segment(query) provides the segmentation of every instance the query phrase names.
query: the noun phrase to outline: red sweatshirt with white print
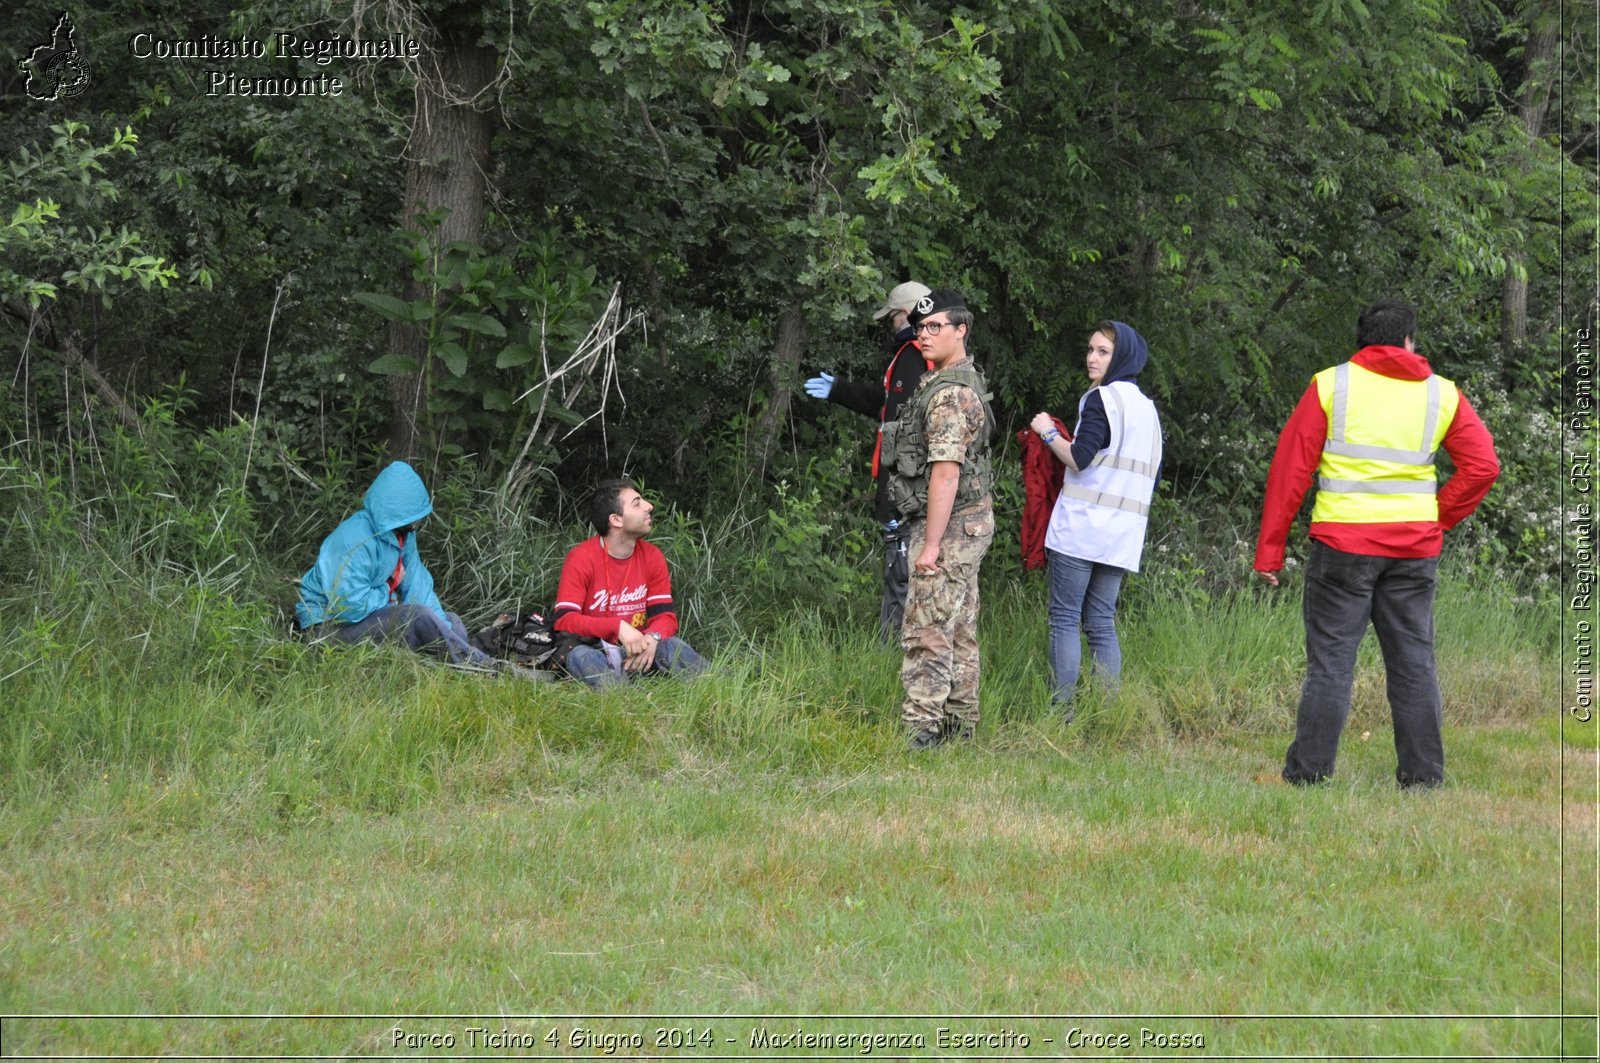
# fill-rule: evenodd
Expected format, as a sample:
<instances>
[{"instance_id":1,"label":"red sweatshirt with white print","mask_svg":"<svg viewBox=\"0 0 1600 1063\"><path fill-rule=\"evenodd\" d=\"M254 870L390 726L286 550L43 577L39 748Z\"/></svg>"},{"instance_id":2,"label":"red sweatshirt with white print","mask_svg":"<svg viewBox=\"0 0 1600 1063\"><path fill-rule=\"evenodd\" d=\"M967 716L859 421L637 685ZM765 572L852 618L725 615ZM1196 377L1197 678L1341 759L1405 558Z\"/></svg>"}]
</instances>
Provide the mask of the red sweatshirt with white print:
<instances>
[{"instance_id":1,"label":"red sweatshirt with white print","mask_svg":"<svg viewBox=\"0 0 1600 1063\"><path fill-rule=\"evenodd\" d=\"M555 630L617 642L620 622L625 621L641 631L658 633L663 639L675 635L679 626L672 601L670 579L664 556L658 548L641 539L628 559L611 558L599 536L574 546L567 554L562 569L552 617Z\"/></svg>"}]
</instances>

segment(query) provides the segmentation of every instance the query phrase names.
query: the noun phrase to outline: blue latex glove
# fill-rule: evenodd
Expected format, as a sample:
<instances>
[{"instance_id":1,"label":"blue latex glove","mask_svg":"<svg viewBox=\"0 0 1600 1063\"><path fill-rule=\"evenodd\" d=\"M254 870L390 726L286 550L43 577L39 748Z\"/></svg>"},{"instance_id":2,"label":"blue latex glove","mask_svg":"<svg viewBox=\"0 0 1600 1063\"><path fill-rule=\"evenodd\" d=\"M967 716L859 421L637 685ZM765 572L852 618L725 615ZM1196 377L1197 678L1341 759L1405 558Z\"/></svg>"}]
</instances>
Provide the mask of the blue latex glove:
<instances>
[{"instance_id":1,"label":"blue latex glove","mask_svg":"<svg viewBox=\"0 0 1600 1063\"><path fill-rule=\"evenodd\" d=\"M811 378L805 382L805 390L811 397L819 399L827 399L831 393L835 377L831 374L824 372L819 376Z\"/></svg>"}]
</instances>

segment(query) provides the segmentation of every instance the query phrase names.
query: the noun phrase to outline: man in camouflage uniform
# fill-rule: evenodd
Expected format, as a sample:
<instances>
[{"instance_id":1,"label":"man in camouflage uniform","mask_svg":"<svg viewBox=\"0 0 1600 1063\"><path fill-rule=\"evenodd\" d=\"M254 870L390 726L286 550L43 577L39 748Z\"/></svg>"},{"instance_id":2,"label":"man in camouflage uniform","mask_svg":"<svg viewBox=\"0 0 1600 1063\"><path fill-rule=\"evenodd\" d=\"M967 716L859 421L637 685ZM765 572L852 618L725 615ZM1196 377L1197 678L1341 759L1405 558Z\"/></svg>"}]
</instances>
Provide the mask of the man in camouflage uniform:
<instances>
[{"instance_id":1,"label":"man in camouflage uniform","mask_svg":"<svg viewBox=\"0 0 1600 1063\"><path fill-rule=\"evenodd\" d=\"M994 534L989 443L993 425L983 378L967 355L966 342L974 318L958 291L937 289L918 302L909 316L932 368L884 438L884 463L889 467L891 499L911 522L910 553L914 559L902 633L902 679L906 692L902 715L911 732L911 748L922 750L957 737L970 739L979 717L978 573Z\"/></svg>"}]
</instances>

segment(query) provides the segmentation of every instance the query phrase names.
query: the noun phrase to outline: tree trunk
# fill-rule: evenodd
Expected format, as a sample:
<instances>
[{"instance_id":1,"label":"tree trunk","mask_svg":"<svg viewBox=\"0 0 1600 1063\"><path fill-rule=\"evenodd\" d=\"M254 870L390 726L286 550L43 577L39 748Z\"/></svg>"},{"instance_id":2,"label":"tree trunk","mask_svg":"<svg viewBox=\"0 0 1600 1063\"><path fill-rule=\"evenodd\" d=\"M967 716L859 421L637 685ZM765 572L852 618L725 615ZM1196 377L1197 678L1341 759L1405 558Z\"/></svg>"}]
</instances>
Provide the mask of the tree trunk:
<instances>
[{"instance_id":1,"label":"tree trunk","mask_svg":"<svg viewBox=\"0 0 1600 1063\"><path fill-rule=\"evenodd\" d=\"M1529 149L1541 138L1551 98L1555 56L1561 20L1559 13L1546 12L1533 15L1525 58L1525 77L1519 97L1517 109ZM1511 353L1527 342L1528 303L1527 254L1520 247L1507 254L1507 269L1502 288L1501 311L1501 345L1503 353ZM1530 166L1525 152L1520 172L1525 176Z\"/></svg>"},{"instance_id":2,"label":"tree trunk","mask_svg":"<svg viewBox=\"0 0 1600 1063\"><path fill-rule=\"evenodd\" d=\"M1507 271L1503 281L1501 304L1501 346L1503 354L1507 354L1527 343L1527 314L1528 284L1525 276L1517 276L1518 269L1526 271L1526 254L1519 250L1507 255Z\"/></svg>"},{"instance_id":3,"label":"tree trunk","mask_svg":"<svg viewBox=\"0 0 1600 1063\"><path fill-rule=\"evenodd\" d=\"M91 384L102 399L115 410L125 427L137 434L142 433L142 424L132 404L117 391L96 367L79 349L76 334L68 333L61 337L60 343L61 351L70 366L78 369Z\"/></svg>"},{"instance_id":4,"label":"tree trunk","mask_svg":"<svg viewBox=\"0 0 1600 1063\"><path fill-rule=\"evenodd\" d=\"M663 370L670 369L671 364L669 347L667 337L667 317L664 307L663 290L659 275L647 252L642 258L642 265L649 289L651 302L651 324L655 328L659 363Z\"/></svg>"},{"instance_id":5,"label":"tree trunk","mask_svg":"<svg viewBox=\"0 0 1600 1063\"><path fill-rule=\"evenodd\" d=\"M491 123L488 109L493 100L478 97L495 75L495 52L470 43L469 35L441 33L420 59L415 118L406 153L409 165L404 211L406 225L417 232L427 231L416 216L442 209L447 211L432 239L435 249L453 241L481 241ZM407 461L418 456L424 445L419 427L428 403L429 356L425 327L395 322L390 325L391 351L414 359L422 370L415 376L390 378L392 413L389 448L391 458ZM431 288L426 282L410 281L405 295L408 301L430 298Z\"/></svg>"},{"instance_id":6,"label":"tree trunk","mask_svg":"<svg viewBox=\"0 0 1600 1063\"><path fill-rule=\"evenodd\" d=\"M786 423L795 384L797 380L805 333L805 322L799 308L790 308L781 316L770 373L770 392L766 407L756 422L747 441L747 456L750 468L762 475Z\"/></svg>"}]
</instances>

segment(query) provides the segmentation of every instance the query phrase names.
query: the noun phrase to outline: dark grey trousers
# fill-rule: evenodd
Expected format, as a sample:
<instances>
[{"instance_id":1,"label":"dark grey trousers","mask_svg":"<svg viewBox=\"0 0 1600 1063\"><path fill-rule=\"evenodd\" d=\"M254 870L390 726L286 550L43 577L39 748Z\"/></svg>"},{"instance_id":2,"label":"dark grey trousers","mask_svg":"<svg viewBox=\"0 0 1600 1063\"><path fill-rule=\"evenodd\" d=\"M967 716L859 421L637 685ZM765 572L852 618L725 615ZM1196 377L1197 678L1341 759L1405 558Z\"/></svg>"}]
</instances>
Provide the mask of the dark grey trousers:
<instances>
[{"instance_id":1,"label":"dark grey trousers","mask_svg":"<svg viewBox=\"0 0 1600 1063\"><path fill-rule=\"evenodd\" d=\"M909 522L902 522L895 530L883 530L884 556L884 589L880 612L880 640L886 644L899 646L909 584Z\"/></svg>"},{"instance_id":2,"label":"dark grey trousers","mask_svg":"<svg viewBox=\"0 0 1600 1063\"><path fill-rule=\"evenodd\" d=\"M1397 754L1396 778L1401 786L1434 785L1443 780L1444 760L1441 732L1442 702L1436 675L1433 608L1438 558L1399 559L1346 553L1314 541L1306 574L1303 606L1307 668L1297 715L1296 735L1287 752L1283 778L1292 783L1318 782L1333 775L1339 740L1348 715L1358 648L1370 619L1382 651Z\"/></svg>"}]
</instances>

